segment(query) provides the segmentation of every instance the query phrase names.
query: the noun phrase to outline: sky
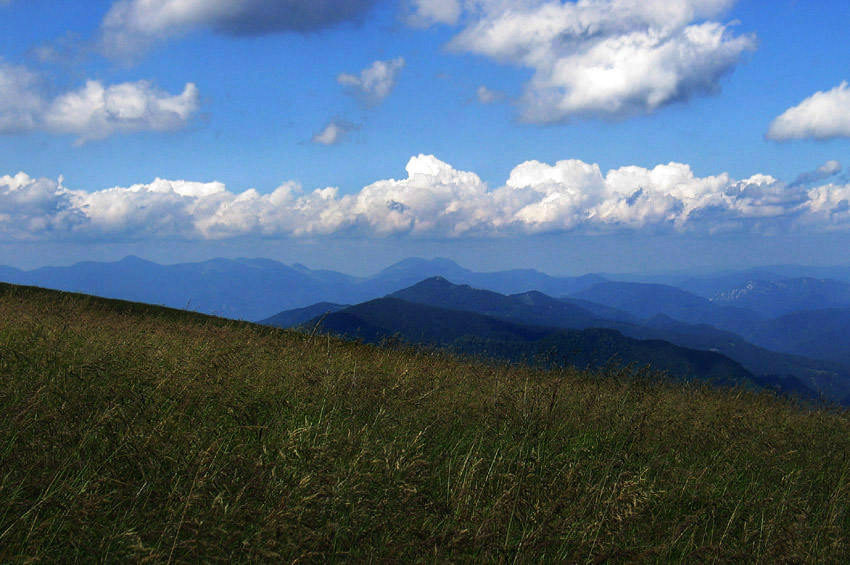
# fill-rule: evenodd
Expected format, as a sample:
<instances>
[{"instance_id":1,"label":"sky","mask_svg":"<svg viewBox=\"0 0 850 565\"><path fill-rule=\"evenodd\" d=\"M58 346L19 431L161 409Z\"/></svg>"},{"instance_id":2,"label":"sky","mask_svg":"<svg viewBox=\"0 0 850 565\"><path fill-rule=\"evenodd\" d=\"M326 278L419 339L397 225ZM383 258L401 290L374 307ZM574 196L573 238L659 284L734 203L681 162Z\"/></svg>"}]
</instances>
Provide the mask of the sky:
<instances>
[{"instance_id":1,"label":"sky","mask_svg":"<svg viewBox=\"0 0 850 565\"><path fill-rule=\"evenodd\" d=\"M534 267L555 274L735 268L784 263L850 265L850 43L846 39L850 5L846 0L577 0L35 0L0 0L0 262L22 268L116 259L132 253L163 264L247 255L366 275L407 256L447 257L478 271Z\"/></svg>"}]
</instances>

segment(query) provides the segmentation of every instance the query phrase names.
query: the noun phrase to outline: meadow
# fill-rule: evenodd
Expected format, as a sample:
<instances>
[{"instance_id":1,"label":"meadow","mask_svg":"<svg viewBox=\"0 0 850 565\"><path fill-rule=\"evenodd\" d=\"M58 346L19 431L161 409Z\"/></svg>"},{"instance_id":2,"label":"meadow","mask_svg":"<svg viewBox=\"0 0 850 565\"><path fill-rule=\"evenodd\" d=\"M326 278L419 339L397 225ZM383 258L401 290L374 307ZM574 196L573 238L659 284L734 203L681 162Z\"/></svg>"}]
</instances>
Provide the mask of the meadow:
<instances>
[{"instance_id":1,"label":"meadow","mask_svg":"<svg viewBox=\"0 0 850 565\"><path fill-rule=\"evenodd\" d=\"M671 381L647 368L587 370L571 367L549 370L453 356L443 352L391 343L366 345L321 334L298 333L176 310L10 285L0 286L0 562L464 562L847 562L850 558L850 417L836 408L781 398L768 392Z\"/></svg>"}]
</instances>

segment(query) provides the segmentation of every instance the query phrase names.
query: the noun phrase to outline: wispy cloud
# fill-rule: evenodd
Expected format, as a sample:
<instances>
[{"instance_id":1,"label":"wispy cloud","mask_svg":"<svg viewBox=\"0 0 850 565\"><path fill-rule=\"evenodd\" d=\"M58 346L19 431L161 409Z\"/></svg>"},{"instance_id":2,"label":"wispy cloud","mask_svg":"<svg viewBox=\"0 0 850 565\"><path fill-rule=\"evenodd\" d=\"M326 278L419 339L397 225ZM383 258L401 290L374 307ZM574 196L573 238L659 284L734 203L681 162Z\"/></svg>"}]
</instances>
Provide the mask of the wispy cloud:
<instances>
[{"instance_id":1,"label":"wispy cloud","mask_svg":"<svg viewBox=\"0 0 850 565\"><path fill-rule=\"evenodd\" d=\"M738 181L725 173L698 178L687 164L671 163L649 169L630 165L602 173L598 165L575 160L563 160L552 165L531 160L515 167L504 185L491 190L476 173L459 170L433 156L419 155L408 161L406 178L377 181L352 194L341 194L334 186L306 192L296 183L288 181L267 195L252 189L234 193L221 183L156 179L153 183L89 191L68 188L60 181L32 178L23 173L0 178L0 241L71 239L218 239L240 237L315 237L343 233L358 233L378 237L393 235L434 238L498 237L505 235L564 232L593 233L619 231L702 233L725 231L772 233L791 230L820 231L850 228L850 185L828 184L807 188L787 184L763 173Z\"/></svg>"},{"instance_id":2,"label":"wispy cloud","mask_svg":"<svg viewBox=\"0 0 850 565\"><path fill-rule=\"evenodd\" d=\"M345 86L351 94L368 106L374 106L381 103L393 90L398 80L401 71L405 65L405 61L401 56L395 59L384 61L376 61L357 75L342 73L337 78L339 84Z\"/></svg>"},{"instance_id":3,"label":"wispy cloud","mask_svg":"<svg viewBox=\"0 0 850 565\"><path fill-rule=\"evenodd\" d=\"M846 81L828 91L820 91L807 98L797 105L787 110L772 122L766 136L768 140L785 141L797 139L807 139L824 140L843 137L850 137L850 87Z\"/></svg>"},{"instance_id":4,"label":"wispy cloud","mask_svg":"<svg viewBox=\"0 0 850 565\"><path fill-rule=\"evenodd\" d=\"M347 136L351 132L359 128L358 126L345 120L336 119L331 121L319 132L312 137L311 142L326 145L335 145L341 143Z\"/></svg>"},{"instance_id":5,"label":"wispy cloud","mask_svg":"<svg viewBox=\"0 0 850 565\"><path fill-rule=\"evenodd\" d=\"M492 90L481 84L476 91L476 97L479 103L484 104L494 104L502 101L506 98L504 93L496 90Z\"/></svg>"},{"instance_id":6,"label":"wispy cloud","mask_svg":"<svg viewBox=\"0 0 850 565\"><path fill-rule=\"evenodd\" d=\"M651 112L666 105L719 92L721 78L734 70L745 52L755 49L755 38L750 35L735 35L729 26L712 20L733 5L735 0L672 0L656 1L634 0L587 0L580 2L556 2L548 0L466 0L463 4L465 17L455 17L453 9L460 3L422 0L415 3L417 18L433 23L463 23L464 28L449 44L450 49L487 56L497 61L527 67L534 72L520 101L521 119L536 123L558 123L581 117L622 117Z\"/></svg>"},{"instance_id":7,"label":"wispy cloud","mask_svg":"<svg viewBox=\"0 0 850 565\"><path fill-rule=\"evenodd\" d=\"M810 184L821 181L834 176L841 172L843 168L842 164L836 160L829 160L815 170L802 173L795 179L791 186L793 187Z\"/></svg>"},{"instance_id":8,"label":"wispy cloud","mask_svg":"<svg viewBox=\"0 0 850 565\"><path fill-rule=\"evenodd\" d=\"M462 12L461 2L458 0L410 0L407 13L405 19L409 25L416 27L428 27L438 23L454 25L458 22Z\"/></svg>"},{"instance_id":9,"label":"wispy cloud","mask_svg":"<svg viewBox=\"0 0 850 565\"><path fill-rule=\"evenodd\" d=\"M41 88L39 76L25 67L6 63L0 60L0 134L11 134L30 131L36 128L46 104L40 93Z\"/></svg>"},{"instance_id":10,"label":"wispy cloud","mask_svg":"<svg viewBox=\"0 0 850 565\"><path fill-rule=\"evenodd\" d=\"M174 131L186 127L200 107L198 88L193 83L187 83L182 93L173 95L158 88L148 81L131 82L109 85L90 80L82 88L61 94L52 99L44 97L41 77L25 67L6 64L0 61L0 134L13 134L34 131L77 135L77 144L105 138L115 134L145 131Z\"/></svg>"}]
</instances>

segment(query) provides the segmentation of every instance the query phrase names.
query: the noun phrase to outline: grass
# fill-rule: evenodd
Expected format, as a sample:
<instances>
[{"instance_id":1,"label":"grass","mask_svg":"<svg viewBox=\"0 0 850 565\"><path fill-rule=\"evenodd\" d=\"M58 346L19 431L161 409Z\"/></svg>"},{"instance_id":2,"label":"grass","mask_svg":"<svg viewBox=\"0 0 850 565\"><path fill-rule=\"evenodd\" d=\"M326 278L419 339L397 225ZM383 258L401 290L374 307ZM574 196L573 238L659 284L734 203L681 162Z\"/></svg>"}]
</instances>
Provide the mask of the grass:
<instances>
[{"instance_id":1,"label":"grass","mask_svg":"<svg viewBox=\"0 0 850 565\"><path fill-rule=\"evenodd\" d=\"M0 562L449 562L847 562L850 557L850 421L845 413L825 408L808 408L764 393L667 382L640 371L546 371L459 359L445 354L394 347L379 348L170 310L4 285L0 300Z\"/></svg>"}]
</instances>

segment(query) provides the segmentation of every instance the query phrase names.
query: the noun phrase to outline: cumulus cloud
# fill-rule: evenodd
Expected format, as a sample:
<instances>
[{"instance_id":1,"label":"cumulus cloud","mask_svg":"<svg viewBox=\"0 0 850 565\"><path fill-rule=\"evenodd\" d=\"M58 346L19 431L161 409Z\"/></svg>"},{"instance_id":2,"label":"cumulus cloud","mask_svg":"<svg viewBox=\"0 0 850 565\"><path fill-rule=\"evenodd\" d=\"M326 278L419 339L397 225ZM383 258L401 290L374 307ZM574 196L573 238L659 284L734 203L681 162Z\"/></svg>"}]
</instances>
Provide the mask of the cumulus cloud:
<instances>
[{"instance_id":1,"label":"cumulus cloud","mask_svg":"<svg viewBox=\"0 0 850 565\"><path fill-rule=\"evenodd\" d=\"M421 155L409 159L404 178L377 181L352 194L342 194L333 186L306 192L295 182L286 182L267 195L253 189L234 193L221 183L157 179L150 183L92 191L69 189L62 182L31 178L23 173L0 178L0 238L8 240L95 239L102 237L126 240L160 238L193 239L318 237L345 232L379 237L395 235L435 238L487 237L570 231L584 233L629 231L713 233L719 229L771 233L796 229L819 230L850 229L850 185L830 184L808 188L795 187L763 173L739 181L725 173L699 178L686 163L669 163L650 168L627 166L603 172L598 165L567 159L551 165L531 160L515 167L504 185L491 189L476 173L459 170L433 156Z\"/></svg>"},{"instance_id":2,"label":"cumulus cloud","mask_svg":"<svg viewBox=\"0 0 850 565\"><path fill-rule=\"evenodd\" d=\"M210 29L217 33L232 36L253 36L291 32L305 33L318 31L346 22L357 22L374 6L375 0L118 0L112 5L101 25L103 51L110 56L133 57L144 51L153 42L200 28Z\"/></svg>"},{"instance_id":3,"label":"cumulus cloud","mask_svg":"<svg viewBox=\"0 0 850 565\"><path fill-rule=\"evenodd\" d=\"M0 177L0 237L6 240L24 241L46 239L65 236L86 220L84 213L72 202L69 193L58 182L45 179L34 179L22 172L12 176L8 175Z\"/></svg>"},{"instance_id":4,"label":"cumulus cloud","mask_svg":"<svg viewBox=\"0 0 850 565\"><path fill-rule=\"evenodd\" d=\"M98 81L88 81L82 88L62 94L50 100L43 96L40 78L25 67L6 64L0 61L0 135L40 131L78 136L77 144L102 139L114 134L144 131L172 131L186 127L200 107L198 88L192 83L186 84L182 93L173 95L155 87L149 82L143 81L106 86Z\"/></svg>"},{"instance_id":5,"label":"cumulus cloud","mask_svg":"<svg viewBox=\"0 0 850 565\"><path fill-rule=\"evenodd\" d=\"M735 0L583 0L576 2L563 2L559 0L465 0L461 17L443 17L436 7L443 4L426 0L416 13L430 22L454 23L463 20L464 28L448 43L451 50L487 56L497 61L529 68L534 72L520 100L522 120L537 123L559 123L577 117L621 117L650 112L669 104L719 92L722 77L733 71L745 52L755 49L755 38L750 35L735 35L729 26L711 20L733 5Z\"/></svg>"},{"instance_id":6,"label":"cumulus cloud","mask_svg":"<svg viewBox=\"0 0 850 565\"><path fill-rule=\"evenodd\" d=\"M804 218L805 222L826 229L850 229L850 184L842 185L828 184L810 189L807 194L807 200L804 205L808 213Z\"/></svg>"},{"instance_id":7,"label":"cumulus cloud","mask_svg":"<svg viewBox=\"0 0 850 565\"><path fill-rule=\"evenodd\" d=\"M375 61L368 67L362 70L359 75L355 75L344 73L340 74L337 79L340 84L346 87L350 93L368 106L373 106L382 102L393 90L397 82L400 72L404 68L405 62L402 56L394 59L385 61Z\"/></svg>"},{"instance_id":8,"label":"cumulus cloud","mask_svg":"<svg viewBox=\"0 0 850 565\"><path fill-rule=\"evenodd\" d=\"M326 125L324 129L313 136L311 140L313 143L317 143L325 145L333 145L341 143L350 132L358 129L358 126L344 120L333 120Z\"/></svg>"},{"instance_id":9,"label":"cumulus cloud","mask_svg":"<svg viewBox=\"0 0 850 565\"><path fill-rule=\"evenodd\" d=\"M826 92L822 91L817 92L797 105L787 110L772 122L766 135L767 139L779 141L785 141L797 139L807 139L824 140L843 137L850 137L850 87L845 80L838 86Z\"/></svg>"},{"instance_id":10,"label":"cumulus cloud","mask_svg":"<svg viewBox=\"0 0 850 565\"><path fill-rule=\"evenodd\" d=\"M50 132L78 134L78 144L101 139L117 133L129 133L141 131L172 131L184 128L199 108L199 92L194 84L188 83L181 94L173 95L154 87L147 81L120 84L106 87L98 81L88 81L82 89L64 94L53 101L43 116L44 125Z\"/></svg>"}]
</instances>

